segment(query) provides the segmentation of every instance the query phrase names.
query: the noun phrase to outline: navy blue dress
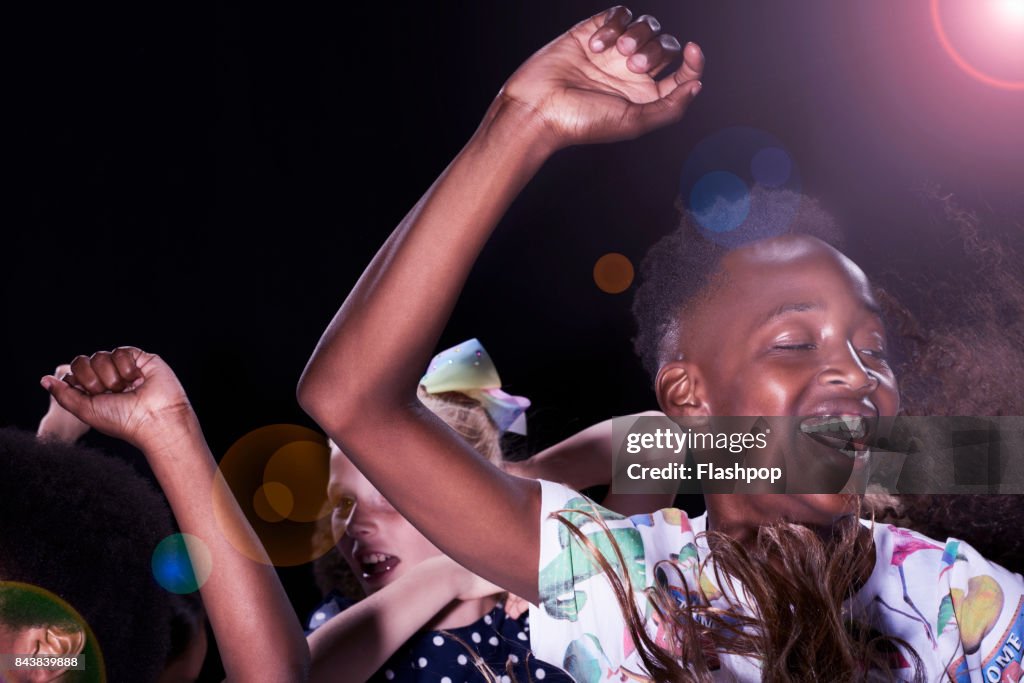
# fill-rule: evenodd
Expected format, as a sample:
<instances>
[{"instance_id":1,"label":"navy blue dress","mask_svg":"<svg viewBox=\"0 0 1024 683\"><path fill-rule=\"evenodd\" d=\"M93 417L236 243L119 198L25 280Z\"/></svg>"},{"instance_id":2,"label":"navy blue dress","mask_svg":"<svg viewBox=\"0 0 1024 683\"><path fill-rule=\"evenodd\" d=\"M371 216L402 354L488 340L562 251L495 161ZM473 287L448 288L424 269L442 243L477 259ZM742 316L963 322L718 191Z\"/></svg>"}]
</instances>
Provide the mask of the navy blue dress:
<instances>
[{"instance_id":1,"label":"navy blue dress","mask_svg":"<svg viewBox=\"0 0 1024 683\"><path fill-rule=\"evenodd\" d=\"M530 650L528 612L517 619L510 619L500 604L470 626L437 631L430 631L417 634L404 644L369 680L375 682L381 681L429 683L482 683L487 681L474 664L474 653L482 659L484 664L501 683L535 681L569 683L573 680L559 668L535 659ZM314 613L309 622L310 633L354 602L333 593Z\"/></svg>"}]
</instances>

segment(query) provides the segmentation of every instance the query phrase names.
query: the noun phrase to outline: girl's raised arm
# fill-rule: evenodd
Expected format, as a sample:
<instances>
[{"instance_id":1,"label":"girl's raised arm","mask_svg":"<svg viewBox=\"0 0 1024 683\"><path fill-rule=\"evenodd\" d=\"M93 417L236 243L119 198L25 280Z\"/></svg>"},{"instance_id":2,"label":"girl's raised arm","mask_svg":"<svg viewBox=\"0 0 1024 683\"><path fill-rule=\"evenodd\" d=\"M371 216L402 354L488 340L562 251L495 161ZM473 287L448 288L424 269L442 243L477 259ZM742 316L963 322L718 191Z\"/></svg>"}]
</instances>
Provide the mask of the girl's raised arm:
<instances>
[{"instance_id":1,"label":"girl's raised arm","mask_svg":"<svg viewBox=\"0 0 1024 683\"><path fill-rule=\"evenodd\" d=\"M46 375L41 382L60 406L90 427L131 444L143 452L170 505L181 532L200 538L209 552L210 574L199 590L216 639L228 681L261 681L300 682L308 677L310 654L297 618L267 556L258 561L240 551L235 544L243 541L251 553L264 550L221 476L186 395L174 372L160 357L131 347L122 347L110 352L99 352L89 357L79 356L69 365L72 373L65 381ZM215 514L218 498L223 502ZM224 496L215 495L218 487Z\"/></svg>"},{"instance_id":2,"label":"girl's raised arm","mask_svg":"<svg viewBox=\"0 0 1024 683\"><path fill-rule=\"evenodd\" d=\"M485 461L417 401L416 391L421 369L426 366L472 266L492 230L518 192L555 150L572 144L625 140L679 119L699 89L703 57L697 45L686 45L682 67L659 82L652 78L681 52L677 40L662 34L655 18L645 16L633 21L629 10L618 6L578 24L534 55L509 79L470 141L387 240L325 331L297 388L299 401L373 483L415 525L447 554L482 576L532 601L537 595L535 558L538 554L539 485L505 474Z\"/></svg>"}]
</instances>

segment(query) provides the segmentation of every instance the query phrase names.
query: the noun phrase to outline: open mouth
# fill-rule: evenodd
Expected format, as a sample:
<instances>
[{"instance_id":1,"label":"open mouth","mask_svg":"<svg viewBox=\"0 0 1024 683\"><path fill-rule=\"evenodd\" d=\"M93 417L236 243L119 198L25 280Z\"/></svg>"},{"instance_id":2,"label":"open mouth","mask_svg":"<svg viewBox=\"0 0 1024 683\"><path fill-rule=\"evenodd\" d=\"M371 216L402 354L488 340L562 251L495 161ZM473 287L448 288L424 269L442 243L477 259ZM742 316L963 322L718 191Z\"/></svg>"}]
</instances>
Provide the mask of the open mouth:
<instances>
[{"instance_id":1,"label":"open mouth","mask_svg":"<svg viewBox=\"0 0 1024 683\"><path fill-rule=\"evenodd\" d=\"M870 418L858 415L821 415L807 418L799 423L800 429L804 434L828 447L846 452L852 457L862 454L869 450L868 438L872 430Z\"/></svg>"},{"instance_id":2,"label":"open mouth","mask_svg":"<svg viewBox=\"0 0 1024 683\"><path fill-rule=\"evenodd\" d=\"M381 553L374 552L365 554L359 558L360 564L364 579L370 580L382 578L394 569L400 562L399 558Z\"/></svg>"}]
</instances>

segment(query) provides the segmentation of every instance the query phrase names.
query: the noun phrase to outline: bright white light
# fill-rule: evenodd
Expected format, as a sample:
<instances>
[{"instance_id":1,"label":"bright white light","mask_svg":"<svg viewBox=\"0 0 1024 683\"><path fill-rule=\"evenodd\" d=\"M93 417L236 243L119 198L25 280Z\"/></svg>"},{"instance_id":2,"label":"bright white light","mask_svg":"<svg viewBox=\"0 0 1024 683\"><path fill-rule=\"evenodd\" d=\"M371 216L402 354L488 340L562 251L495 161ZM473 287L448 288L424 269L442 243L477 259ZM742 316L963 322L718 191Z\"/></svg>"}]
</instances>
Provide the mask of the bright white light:
<instances>
[{"instance_id":1,"label":"bright white light","mask_svg":"<svg viewBox=\"0 0 1024 683\"><path fill-rule=\"evenodd\" d=\"M1024 0L995 0L995 10L1000 20L1012 23L1015 26L1024 26Z\"/></svg>"}]
</instances>

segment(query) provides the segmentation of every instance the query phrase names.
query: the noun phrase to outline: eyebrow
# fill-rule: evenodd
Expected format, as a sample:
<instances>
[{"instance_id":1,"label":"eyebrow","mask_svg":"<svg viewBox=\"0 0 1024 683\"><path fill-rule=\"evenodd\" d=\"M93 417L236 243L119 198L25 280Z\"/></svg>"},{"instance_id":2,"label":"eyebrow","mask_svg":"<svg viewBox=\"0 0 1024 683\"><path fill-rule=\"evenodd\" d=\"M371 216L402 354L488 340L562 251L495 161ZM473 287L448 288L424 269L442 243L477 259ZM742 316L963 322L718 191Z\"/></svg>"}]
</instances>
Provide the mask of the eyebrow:
<instances>
[{"instance_id":1,"label":"eyebrow","mask_svg":"<svg viewBox=\"0 0 1024 683\"><path fill-rule=\"evenodd\" d=\"M820 302L793 302L783 304L770 311L759 323L757 327L760 328L779 318L792 313L797 313L822 310L826 307ZM880 306L875 302L871 300L866 300L862 302L863 308L872 314L880 318L882 317L882 312Z\"/></svg>"},{"instance_id":2,"label":"eyebrow","mask_svg":"<svg viewBox=\"0 0 1024 683\"><path fill-rule=\"evenodd\" d=\"M821 303L813 302L797 302L795 303L785 303L768 312L768 314L758 323L757 328L761 327L779 318L792 313L821 310L825 307Z\"/></svg>"}]
</instances>

